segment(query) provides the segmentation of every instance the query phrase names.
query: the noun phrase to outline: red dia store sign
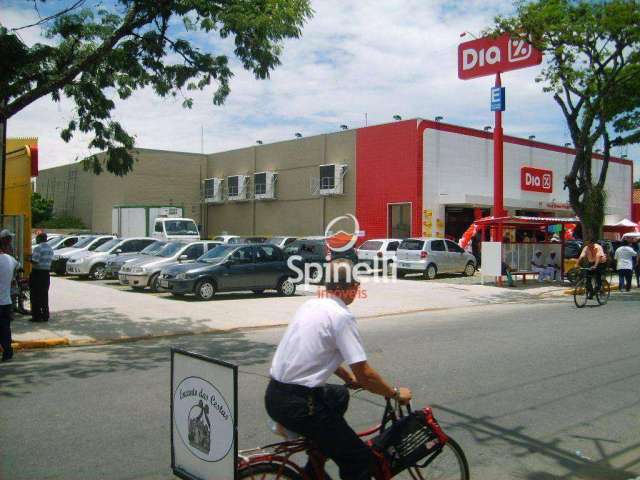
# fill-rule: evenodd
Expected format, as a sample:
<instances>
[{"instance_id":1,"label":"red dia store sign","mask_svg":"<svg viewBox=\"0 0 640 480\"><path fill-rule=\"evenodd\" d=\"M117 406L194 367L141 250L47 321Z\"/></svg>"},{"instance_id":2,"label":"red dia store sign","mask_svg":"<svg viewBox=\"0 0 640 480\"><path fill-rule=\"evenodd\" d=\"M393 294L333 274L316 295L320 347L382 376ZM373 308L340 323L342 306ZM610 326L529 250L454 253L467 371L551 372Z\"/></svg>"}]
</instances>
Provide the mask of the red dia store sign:
<instances>
[{"instance_id":1,"label":"red dia store sign","mask_svg":"<svg viewBox=\"0 0 640 480\"><path fill-rule=\"evenodd\" d=\"M458 77L462 80L494 74L541 64L542 60L542 54L531 46L526 40L519 38L512 38L508 33L496 38L485 37L460 44L458 48Z\"/></svg>"},{"instance_id":2,"label":"red dia store sign","mask_svg":"<svg viewBox=\"0 0 640 480\"><path fill-rule=\"evenodd\" d=\"M531 191L545 193L552 193L553 189L553 172L549 170L533 168L531 167L521 167L521 189L524 191Z\"/></svg>"}]
</instances>

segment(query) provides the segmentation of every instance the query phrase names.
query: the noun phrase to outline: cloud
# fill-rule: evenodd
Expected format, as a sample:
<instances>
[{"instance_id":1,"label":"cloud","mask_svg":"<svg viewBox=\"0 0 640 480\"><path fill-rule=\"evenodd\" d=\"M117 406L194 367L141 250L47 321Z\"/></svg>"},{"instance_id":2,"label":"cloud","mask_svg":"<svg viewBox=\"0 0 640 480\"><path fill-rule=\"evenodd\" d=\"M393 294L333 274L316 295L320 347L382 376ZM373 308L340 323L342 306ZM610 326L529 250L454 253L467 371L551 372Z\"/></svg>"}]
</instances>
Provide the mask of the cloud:
<instances>
[{"instance_id":1,"label":"cloud","mask_svg":"<svg viewBox=\"0 0 640 480\"><path fill-rule=\"evenodd\" d=\"M313 4L316 16L305 26L302 38L285 42L282 63L267 80L258 81L235 60L231 61L235 74L231 86L231 94L223 107L214 107L211 101L212 89L194 94L195 104L192 110L181 108L182 99L159 99L149 90L140 91L124 102L118 101L115 116L136 138L139 147L199 152L201 148L201 130L204 129L204 152L213 152L253 145L258 138L266 143L290 139L298 131L306 136L338 130L340 124L346 124L353 128L364 126L366 117L369 124L389 122L396 113L404 118L444 116L447 122L474 127L494 124L489 107L489 90L493 83L492 77L463 81L457 78L456 51L462 31L477 33L489 25L497 13L509 13L513 6L511 0L419 1L396 0L360 1L317 0ZM504 116L505 133L523 136L535 134L538 140L562 144L569 139L559 108L534 80L539 68L505 73L503 83L507 89L507 110ZM59 105L44 97L9 121L9 135L35 135L40 138L43 168L67 163L88 153L86 137L76 137L67 145L59 137L60 130L72 116L72 105L64 100ZM35 16L27 1L3 11L3 24L22 22ZM221 42L216 36L194 35L201 48L229 51L233 48L230 41ZM640 158L640 147L628 148L629 157ZM30 30L24 33L34 42L39 36Z\"/></svg>"}]
</instances>

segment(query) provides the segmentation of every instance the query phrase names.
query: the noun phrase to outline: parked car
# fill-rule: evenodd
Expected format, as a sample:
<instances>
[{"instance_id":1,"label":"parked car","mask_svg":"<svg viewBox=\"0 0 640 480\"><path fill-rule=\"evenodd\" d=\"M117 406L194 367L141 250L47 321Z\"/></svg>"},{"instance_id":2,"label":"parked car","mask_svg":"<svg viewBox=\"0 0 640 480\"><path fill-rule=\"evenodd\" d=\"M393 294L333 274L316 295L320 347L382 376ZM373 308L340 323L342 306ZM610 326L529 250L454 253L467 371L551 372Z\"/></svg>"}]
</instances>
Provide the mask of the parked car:
<instances>
[{"instance_id":1,"label":"parked car","mask_svg":"<svg viewBox=\"0 0 640 480\"><path fill-rule=\"evenodd\" d=\"M152 235L155 239L164 240L176 240L181 241L200 240L200 234L197 225L193 219L186 218L157 217L154 223L154 230Z\"/></svg>"},{"instance_id":2,"label":"parked car","mask_svg":"<svg viewBox=\"0 0 640 480\"><path fill-rule=\"evenodd\" d=\"M221 244L220 242L210 241L198 241L194 242L170 242L152 257L140 258L134 261L128 263L123 266L118 276L121 285L128 285L134 289L138 289L142 290L148 286L153 292L158 291L159 287L159 279L160 273L163 268L176 263L189 263L194 261L210 250Z\"/></svg>"},{"instance_id":3,"label":"parked car","mask_svg":"<svg viewBox=\"0 0 640 480\"><path fill-rule=\"evenodd\" d=\"M95 280L102 280L106 278L106 262L110 254L119 253L139 252L149 244L149 240L154 241L148 237L134 237L132 238L113 238L93 251L78 252L72 256L67 263L67 274L75 275L83 277L88 277Z\"/></svg>"},{"instance_id":4,"label":"parked car","mask_svg":"<svg viewBox=\"0 0 640 480\"><path fill-rule=\"evenodd\" d=\"M54 250L59 250L63 248L73 247L77 243L80 238L80 235L71 235L67 236L57 236L52 238L48 238L47 244Z\"/></svg>"},{"instance_id":5,"label":"parked car","mask_svg":"<svg viewBox=\"0 0 640 480\"><path fill-rule=\"evenodd\" d=\"M234 237L236 238L229 239L228 244L261 244L267 242L268 238L266 237Z\"/></svg>"},{"instance_id":6,"label":"parked car","mask_svg":"<svg viewBox=\"0 0 640 480\"><path fill-rule=\"evenodd\" d=\"M412 238L403 240L397 251L397 273L399 278L408 273L422 273L425 279L434 279L439 273L463 273L468 276L472 276L476 269L476 260L474 256L460 247L454 241L437 238Z\"/></svg>"},{"instance_id":7,"label":"parked car","mask_svg":"<svg viewBox=\"0 0 640 480\"><path fill-rule=\"evenodd\" d=\"M54 251L51 267L51 271L61 276L66 274L66 266L70 258L80 252L92 251L114 238L112 235L82 235L78 237L78 241L71 247L64 248Z\"/></svg>"},{"instance_id":8,"label":"parked car","mask_svg":"<svg viewBox=\"0 0 640 480\"><path fill-rule=\"evenodd\" d=\"M258 294L267 289L274 289L284 296L291 296L295 294L296 286L291 277L295 274L287 266L285 255L278 247L271 245L226 245L217 246L192 264L174 264L163 269L160 278L160 289L176 295L195 294L200 300L210 300L218 292L239 291L250 290Z\"/></svg>"},{"instance_id":9,"label":"parked car","mask_svg":"<svg viewBox=\"0 0 640 480\"><path fill-rule=\"evenodd\" d=\"M297 237L283 236L276 236L268 239L265 243L275 245L283 249L287 247L288 245L297 240Z\"/></svg>"},{"instance_id":10,"label":"parked car","mask_svg":"<svg viewBox=\"0 0 640 480\"><path fill-rule=\"evenodd\" d=\"M361 246L356 249L357 256L360 263L365 263L374 268L381 268L383 264L388 264L393 263L396 259L396 252L402 240L400 239L372 239L364 242Z\"/></svg>"},{"instance_id":11,"label":"parked car","mask_svg":"<svg viewBox=\"0 0 640 480\"><path fill-rule=\"evenodd\" d=\"M56 240L61 241L64 236L64 235L52 233L48 233L50 234L47 234L47 239L48 237L47 243L52 242ZM37 244L36 240L37 236L36 234L32 234L32 239L31 243L32 247L36 245Z\"/></svg>"},{"instance_id":12,"label":"parked car","mask_svg":"<svg viewBox=\"0 0 640 480\"><path fill-rule=\"evenodd\" d=\"M235 235L221 235L213 238L214 241L216 241L220 242L224 244L229 243L232 239L239 238L239 236Z\"/></svg>"},{"instance_id":13,"label":"parked car","mask_svg":"<svg viewBox=\"0 0 640 480\"><path fill-rule=\"evenodd\" d=\"M168 242L160 240L156 240L152 242L139 252L134 252L118 254L110 254L106 262L106 278L118 278L118 274L123 265L138 259L141 258L145 259L157 254Z\"/></svg>"},{"instance_id":14,"label":"parked car","mask_svg":"<svg viewBox=\"0 0 640 480\"><path fill-rule=\"evenodd\" d=\"M355 264L358 260L357 254L353 248L347 250L343 252L337 252L330 249L327 245L325 237L306 237L295 241L285 248L284 252L286 257L298 256L302 258L292 260L292 264L299 269L304 270L306 264L312 263L317 265L309 268L309 280L314 283L320 283L323 279L323 274L326 262L339 258L345 258L350 260ZM322 269L317 269L319 265Z\"/></svg>"}]
</instances>

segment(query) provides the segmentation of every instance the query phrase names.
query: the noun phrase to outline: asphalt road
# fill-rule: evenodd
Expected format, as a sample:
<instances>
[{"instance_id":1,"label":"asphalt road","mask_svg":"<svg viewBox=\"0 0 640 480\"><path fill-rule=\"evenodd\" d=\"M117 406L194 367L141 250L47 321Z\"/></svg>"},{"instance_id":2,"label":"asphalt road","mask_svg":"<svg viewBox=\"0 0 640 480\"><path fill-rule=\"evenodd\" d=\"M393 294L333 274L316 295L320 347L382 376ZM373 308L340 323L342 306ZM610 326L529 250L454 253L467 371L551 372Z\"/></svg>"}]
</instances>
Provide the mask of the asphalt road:
<instances>
[{"instance_id":1,"label":"asphalt road","mask_svg":"<svg viewBox=\"0 0 640 480\"><path fill-rule=\"evenodd\" d=\"M370 359L391 382L412 387L417 405L431 404L445 429L464 446L475 479L632 479L640 474L640 290L631 295L614 294L608 306L576 310L569 297L525 305L500 305L367 320L360 325ZM22 480L49 479L173 479L170 471L169 416L169 346L177 345L240 365L239 398L240 447L244 448L272 441L261 399L267 380L269 360L283 329L269 329L102 346L18 352L15 361L0 367L0 479ZM377 422L382 411L380 399L365 393L353 397L348 420L358 429Z\"/></svg>"}]
</instances>

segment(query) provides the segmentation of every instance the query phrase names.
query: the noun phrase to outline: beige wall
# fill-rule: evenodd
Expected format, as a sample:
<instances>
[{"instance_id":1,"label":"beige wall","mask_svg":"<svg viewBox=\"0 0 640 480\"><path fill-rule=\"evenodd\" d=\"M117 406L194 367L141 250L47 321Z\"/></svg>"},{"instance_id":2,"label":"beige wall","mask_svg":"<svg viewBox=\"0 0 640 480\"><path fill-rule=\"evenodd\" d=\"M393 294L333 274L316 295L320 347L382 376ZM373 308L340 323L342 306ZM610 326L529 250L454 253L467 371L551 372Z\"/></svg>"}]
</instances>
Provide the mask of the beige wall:
<instances>
[{"instance_id":1,"label":"beige wall","mask_svg":"<svg viewBox=\"0 0 640 480\"><path fill-rule=\"evenodd\" d=\"M345 131L332 134L311 137L208 155L206 178L218 177L224 179L232 175L251 175L256 172L273 171L278 173L275 200L251 200L243 202L233 202L226 200L221 204L207 206L207 235L212 236L226 231L231 234L250 235L268 235L285 234L297 236L323 234L326 223L336 216L355 212L355 131ZM312 178L317 180L319 174L318 165L331 163L348 165L344 181L344 194L325 197L311 191Z\"/></svg>"},{"instance_id":2,"label":"beige wall","mask_svg":"<svg viewBox=\"0 0 640 480\"><path fill-rule=\"evenodd\" d=\"M198 154L139 149L136 154L138 160L129 174L121 178L105 171L99 175L84 171L82 165L77 163L49 169L42 170L37 181L37 190L44 195L54 199L54 210L56 214L67 213L81 218L88 227L95 231L108 232L112 231L112 207L116 205L171 205L182 206L184 215L199 222L201 221L200 195L200 171L205 165L205 156ZM73 171L77 171L77 179L73 180ZM75 195L68 194L75 188Z\"/></svg>"}]
</instances>

